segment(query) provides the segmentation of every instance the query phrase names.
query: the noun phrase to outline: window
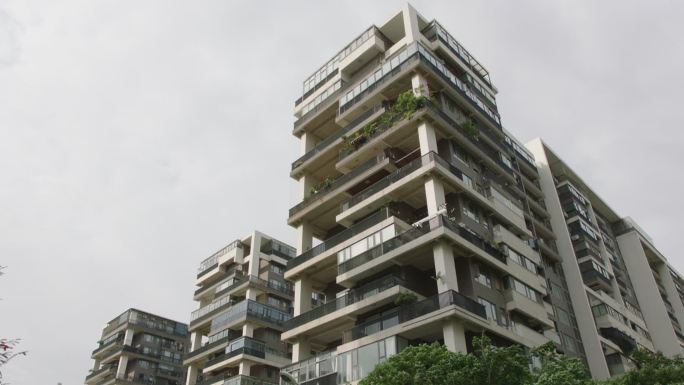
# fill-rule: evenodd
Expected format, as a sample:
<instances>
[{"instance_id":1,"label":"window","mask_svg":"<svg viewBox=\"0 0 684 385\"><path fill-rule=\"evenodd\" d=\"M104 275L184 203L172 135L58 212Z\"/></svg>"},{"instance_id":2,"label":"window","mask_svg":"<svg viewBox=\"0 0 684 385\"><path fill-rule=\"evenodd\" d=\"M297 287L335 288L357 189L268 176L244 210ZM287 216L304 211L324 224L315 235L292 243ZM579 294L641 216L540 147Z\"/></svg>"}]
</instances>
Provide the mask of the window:
<instances>
[{"instance_id":1,"label":"window","mask_svg":"<svg viewBox=\"0 0 684 385\"><path fill-rule=\"evenodd\" d=\"M463 214L468 217L474 221L478 223L480 223L480 219L476 209L473 205L468 202L464 202L463 207Z\"/></svg>"},{"instance_id":2,"label":"window","mask_svg":"<svg viewBox=\"0 0 684 385\"><path fill-rule=\"evenodd\" d=\"M465 184L470 188L472 189L473 187L473 183L472 179L468 176L464 174L462 174L462 179Z\"/></svg>"},{"instance_id":3,"label":"window","mask_svg":"<svg viewBox=\"0 0 684 385\"><path fill-rule=\"evenodd\" d=\"M558 307L554 308L558 321L559 321L564 324L570 326L572 326L571 320L569 314L564 310Z\"/></svg>"},{"instance_id":4,"label":"window","mask_svg":"<svg viewBox=\"0 0 684 385\"><path fill-rule=\"evenodd\" d=\"M536 274L537 272L537 265L526 257L507 246L505 246L506 253L513 261L522 266L528 270Z\"/></svg>"},{"instance_id":5,"label":"window","mask_svg":"<svg viewBox=\"0 0 684 385\"><path fill-rule=\"evenodd\" d=\"M492 288L492 281L490 277L484 272L483 271L481 267L477 270L479 270L478 274L475 278L475 280L481 284L490 288Z\"/></svg>"},{"instance_id":6,"label":"window","mask_svg":"<svg viewBox=\"0 0 684 385\"><path fill-rule=\"evenodd\" d=\"M539 302L540 296L536 291L523 283L514 278L509 275L507 282L508 287L514 290L520 294L535 302Z\"/></svg>"},{"instance_id":7,"label":"window","mask_svg":"<svg viewBox=\"0 0 684 385\"><path fill-rule=\"evenodd\" d=\"M285 268L279 265L272 263L270 265L270 271L274 273L279 275L283 275L285 270Z\"/></svg>"},{"instance_id":8,"label":"window","mask_svg":"<svg viewBox=\"0 0 684 385\"><path fill-rule=\"evenodd\" d=\"M505 155L502 153L500 153L500 158L503 163L510 169L513 169L512 163L509 157Z\"/></svg>"}]
</instances>

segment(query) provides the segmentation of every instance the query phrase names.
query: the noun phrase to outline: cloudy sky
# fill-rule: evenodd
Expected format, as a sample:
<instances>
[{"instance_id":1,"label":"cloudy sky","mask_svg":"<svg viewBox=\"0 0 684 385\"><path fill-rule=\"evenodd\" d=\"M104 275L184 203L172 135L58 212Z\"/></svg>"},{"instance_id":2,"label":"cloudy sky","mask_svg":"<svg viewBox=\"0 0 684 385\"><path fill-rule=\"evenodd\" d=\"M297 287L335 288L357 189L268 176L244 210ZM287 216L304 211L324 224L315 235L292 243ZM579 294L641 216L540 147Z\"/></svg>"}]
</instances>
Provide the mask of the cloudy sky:
<instances>
[{"instance_id":1,"label":"cloudy sky","mask_svg":"<svg viewBox=\"0 0 684 385\"><path fill-rule=\"evenodd\" d=\"M287 209L296 203L295 186L288 176L291 162L298 156L298 141L291 135L293 102L301 93L301 81L369 25L382 23L401 7L401 1L91 1L0 0L0 265L9 266L0 280L0 336L21 338L30 356L14 360L4 372L13 385L82 384L103 324L130 306L185 321L190 317L195 271L200 261L231 240L255 228L293 243L295 232L286 225ZM679 270L684 272L684 257L679 246L684 190L681 167L684 163L684 78L683 1L417 1L413 3L424 16L437 19L488 67L499 90L498 102L505 126L524 142L540 135L619 212L635 217Z\"/></svg>"}]
</instances>

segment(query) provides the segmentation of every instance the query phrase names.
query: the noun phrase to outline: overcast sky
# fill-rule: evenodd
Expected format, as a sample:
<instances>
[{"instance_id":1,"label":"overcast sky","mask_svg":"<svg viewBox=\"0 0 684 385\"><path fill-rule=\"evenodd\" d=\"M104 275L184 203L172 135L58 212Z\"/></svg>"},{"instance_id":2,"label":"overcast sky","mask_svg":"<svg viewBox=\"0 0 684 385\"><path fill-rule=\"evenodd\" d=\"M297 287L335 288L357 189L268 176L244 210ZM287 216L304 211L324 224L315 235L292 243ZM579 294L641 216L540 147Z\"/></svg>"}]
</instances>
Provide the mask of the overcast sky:
<instances>
[{"instance_id":1,"label":"overcast sky","mask_svg":"<svg viewBox=\"0 0 684 385\"><path fill-rule=\"evenodd\" d=\"M255 228L294 244L295 232L286 225L287 209L296 203L295 182L288 178L291 163L298 155L298 142L292 135L292 110L303 80L370 24L381 24L401 8L402 1L120 1L0 1L0 265L9 266L0 280L0 336L21 338L30 356L14 360L4 372L13 385L82 384L103 325L128 307L136 307L186 322L193 307L194 279L199 262L224 245ZM499 91L498 102L504 125L523 142L541 135L617 212L635 217L679 271L684 271L681 239L684 187L681 168L684 163L684 74L684 1L417 1L412 3L427 19L436 18L488 68Z\"/></svg>"}]
</instances>

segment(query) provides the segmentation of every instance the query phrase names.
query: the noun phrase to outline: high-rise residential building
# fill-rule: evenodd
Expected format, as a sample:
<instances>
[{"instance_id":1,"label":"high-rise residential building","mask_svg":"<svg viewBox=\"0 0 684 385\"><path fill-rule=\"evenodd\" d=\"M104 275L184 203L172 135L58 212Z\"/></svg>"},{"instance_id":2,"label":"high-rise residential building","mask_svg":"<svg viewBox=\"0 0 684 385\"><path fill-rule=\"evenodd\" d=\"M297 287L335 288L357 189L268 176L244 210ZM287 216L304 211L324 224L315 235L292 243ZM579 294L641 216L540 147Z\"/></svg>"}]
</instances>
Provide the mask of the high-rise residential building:
<instances>
[{"instance_id":1,"label":"high-rise residential building","mask_svg":"<svg viewBox=\"0 0 684 385\"><path fill-rule=\"evenodd\" d=\"M187 368L187 385L212 385L216 384L239 385L260 385L277 384L280 368L291 363L290 347L280 340L283 324L292 317L293 288L283 277L287 263L296 253L294 248L255 230L251 234L232 242L201 262L197 276L196 284L199 288L193 293L199 307L192 313L189 328L191 335L191 348L184 361Z\"/></svg>"},{"instance_id":2,"label":"high-rise residential building","mask_svg":"<svg viewBox=\"0 0 684 385\"><path fill-rule=\"evenodd\" d=\"M164 385L179 385L183 383L184 373L182 360L189 344L187 325L135 309L129 309L108 323L102 332L98 348L92 352L94 366L91 372L85 379L85 383L89 385L149 384Z\"/></svg>"},{"instance_id":3,"label":"high-rise residential building","mask_svg":"<svg viewBox=\"0 0 684 385\"><path fill-rule=\"evenodd\" d=\"M684 282L654 245L650 237L630 218L622 218L573 170L539 138L527 144L539 166L542 189L547 199L552 227L556 236L568 287L588 361L593 375L618 375L631 367L626 355L637 346L671 356L684 353L684 335L681 328L684 323Z\"/></svg>"},{"instance_id":4,"label":"high-rise residential building","mask_svg":"<svg viewBox=\"0 0 684 385\"><path fill-rule=\"evenodd\" d=\"M540 140L524 146L502 126L496 103L497 90L484 66L436 21L429 21L407 5L384 24L368 28L304 81L303 94L295 103L294 135L301 141L301 155L292 165L291 176L299 182L301 202L290 209L288 223L297 229L297 256L288 261L284 277L294 283L294 315L284 323L283 340L292 344L292 364L283 368L280 375L287 382L328 385L354 382L364 377L379 363L411 344L440 341L453 351L471 352L473 336L486 334L498 345L519 344L529 349L551 341L564 353L582 359L595 379L618 375L631 367L626 355L637 346L675 356L683 351L684 282L635 222L616 213ZM328 301L316 307L312 298L324 298Z\"/></svg>"},{"instance_id":5,"label":"high-rise residential building","mask_svg":"<svg viewBox=\"0 0 684 385\"><path fill-rule=\"evenodd\" d=\"M411 344L440 341L453 351L471 352L473 337L485 333L497 344L518 344L530 348L552 341L564 352L585 359L582 344L538 174L533 155L502 127L495 96L497 92L485 67L437 21L429 21L407 5L384 24L370 27L305 80L302 96L295 103L294 135L300 139L302 156L292 164L291 176L299 181L301 202L290 209L288 223L298 230L297 256L288 262L285 278L295 283L294 317L284 323L283 340L293 345L292 364L282 371L299 383L337 384L357 381L367 375L376 364ZM312 309L311 296L323 295L328 301Z\"/></svg>"}]
</instances>

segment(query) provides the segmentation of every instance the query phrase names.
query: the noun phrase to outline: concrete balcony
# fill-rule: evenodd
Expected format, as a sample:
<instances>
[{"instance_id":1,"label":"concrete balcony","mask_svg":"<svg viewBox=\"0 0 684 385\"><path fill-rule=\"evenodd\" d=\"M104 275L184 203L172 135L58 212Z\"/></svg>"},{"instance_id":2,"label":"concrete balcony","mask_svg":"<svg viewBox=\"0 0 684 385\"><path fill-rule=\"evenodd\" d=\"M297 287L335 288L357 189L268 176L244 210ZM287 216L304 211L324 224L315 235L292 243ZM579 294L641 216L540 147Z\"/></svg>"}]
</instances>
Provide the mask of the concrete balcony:
<instances>
[{"instance_id":1,"label":"concrete balcony","mask_svg":"<svg viewBox=\"0 0 684 385\"><path fill-rule=\"evenodd\" d=\"M239 366L240 362L245 360L259 364L278 367L279 368L290 364L291 360L287 355L286 348L281 351L276 351L268 347L261 341L248 337L240 337L230 341L225 349L225 353L214 358L206 363L202 373L208 373L225 370L226 368Z\"/></svg>"},{"instance_id":2,"label":"concrete balcony","mask_svg":"<svg viewBox=\"0 0 684 385\"><path fill-rule=\"evenodd\" d=\"M497 243L504 243L514 250L532 261L538 265L541 265L541 260L539 254L525 242L505 227L498 225L493 228L494 236L494 241Z\"/></svg>"},{"instance_id":3,"label":"concrete balcony","mask_svg":"<svg viewBox=\"0 0 684 385\"><path fill-rule=\"evenodd\" d=\"M543 295L547 295L547 289L545 284L546 283L542 284L543 278L537 274L527 269L514 261L508 259L508 268L507 273L513 276L522 282L539 292Z\"/></svg>"},{"instance_id":4,"label":"concrete balcony","mask_svg":"<svg viewBox=\"0 0 684 385\"><path fill-rule=\"evenodd\" d=\"M224 266L229 263L241 263L244 255L241 240L237 240L224 247L202 262L198 271L196 283L196 286L201 286L209 284L222 276L221 266Z\"/></svg>"},{"instance_id":5,"label":"concrete balcony","mask_svg":"<svg viewBox=\"0 0 684 385\"><path fill-rule=\"evenodd\" d=\"M506 311L516 311L529 317L540 323L545 329L549 329L555 326L548 316L547 310L543 304L538 302L533 301L525 296L512 289L508 289L503 293L506 300Z\"/></svg>"},{"instance_id":6,"label":"concrete balcony","mask_svg":"<svg viewBox=\"0 0 684 385\"><path fill-rule=\"evenodd\" d=\"M339 338L343 331L347 330L354 326L356 317L360 315L393 302L396 296L402 293L413 292L403 286L403 281L398 278L390 276L374 281L352 290L346 294L309 311L301 314L286 322L284 326L285 330L280 337L283 341L292 340L301 335L306 335L308 340L323 345L327 344Z\"/></svg>"},{"instance_id":7,"label":"concrete balcony","mask_svg":"<svg viewBox=\"0 0 684 385\"><path fill-rule=\"evenodd\" d=\"M85 379L85 384L92 385L107 381L111 378L113 379L117 369L117 367L112 365L108 365L95 370L91 371L91 373L87 375Z\"/></svg>"},{"instance_id":8,"label":"concrete balcony","mask_svg":"<svg viewBox=\"0 0 684 385\"><path fill-rule=\"evenodd\" d=\"M533 347L537 347L545 344L550 341L548 337L544 334L538 332L522 324L516 324L514 328L516 334L523 338L527 342L525 346Z\"/></svg>"},{"instance_id":9,"label":"concrete balcony","mask_svg":"<svg viewBox=\"0 0 684 385\"><path fill-rule=\"evenodd\" d=\"M530 236L532 235L527 228L522 210L510 202L508 202L496 197L501 195L500 193L496 192L490 187L489 191L487 191L488 198L492 204L497 213L505 217L507 221L515 225L520 230Z\"/></svg>"}]
</instances>

